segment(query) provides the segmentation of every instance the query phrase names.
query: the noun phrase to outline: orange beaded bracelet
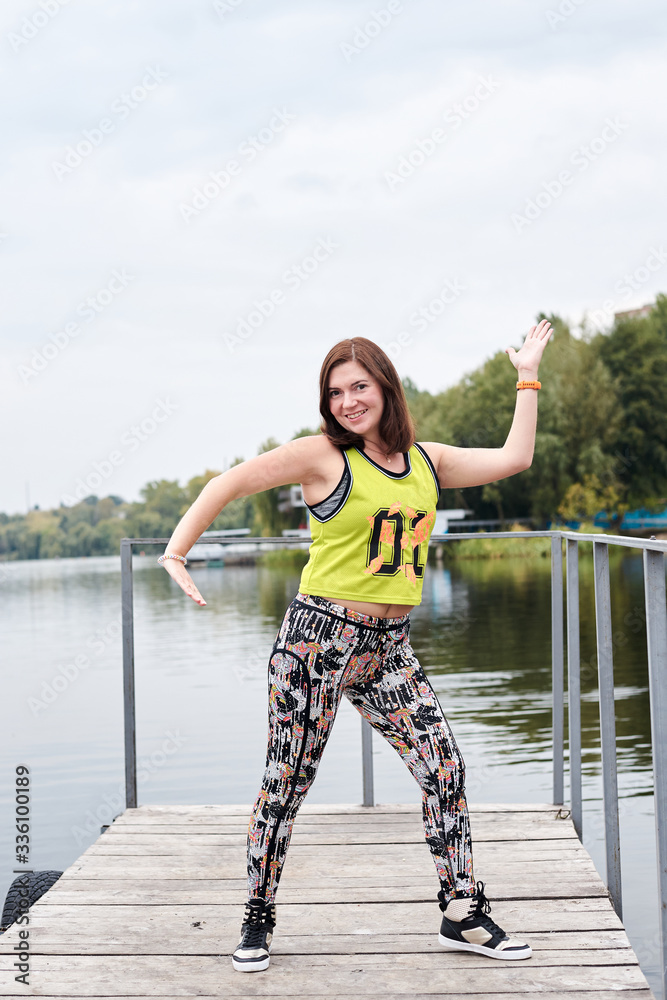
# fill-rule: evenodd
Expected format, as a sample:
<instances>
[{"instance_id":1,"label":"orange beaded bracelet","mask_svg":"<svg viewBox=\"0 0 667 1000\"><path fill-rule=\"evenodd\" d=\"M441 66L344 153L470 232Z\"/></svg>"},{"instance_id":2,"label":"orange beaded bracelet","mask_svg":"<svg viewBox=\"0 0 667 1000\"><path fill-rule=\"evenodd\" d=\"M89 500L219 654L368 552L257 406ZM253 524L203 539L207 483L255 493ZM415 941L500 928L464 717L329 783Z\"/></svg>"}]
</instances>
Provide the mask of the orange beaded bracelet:
<instances>
[{"instance_id":1,"label":"orange beaded bracelet","mask_svg":"<svg viewBox=\"0 0 667 1000\"><path fill-rule=\"evenodd\" d=\"M535 389L541 389L541 382L537 380L521 380L516 382L516 386L517 390L522 389L530 388Z\"/></svg>"}]
</instances>

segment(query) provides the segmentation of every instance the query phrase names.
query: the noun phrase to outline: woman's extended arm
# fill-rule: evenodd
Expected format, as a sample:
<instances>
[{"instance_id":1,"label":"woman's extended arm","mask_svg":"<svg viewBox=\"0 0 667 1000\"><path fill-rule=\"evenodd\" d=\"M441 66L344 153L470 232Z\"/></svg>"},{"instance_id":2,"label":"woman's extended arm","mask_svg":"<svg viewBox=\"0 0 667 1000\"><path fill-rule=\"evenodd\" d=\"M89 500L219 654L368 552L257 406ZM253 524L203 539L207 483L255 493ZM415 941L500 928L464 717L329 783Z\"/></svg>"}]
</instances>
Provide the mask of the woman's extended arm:
<instances>
[{"instance_id":1,"label":"woman's extended arm","mask_svg":"<svg viewBox=\"0 0 667 1000\"><path fill-rule=\"evenodd\" d=\"M525 470L531 465L534 448L537 419L537 389L517 390L516 406L512 425L504 445L499 448L463 448L437 443L428 443L426 447L434 461L442 488L462 488L490 483ZM517 370L519 379L536 380L542 354L552 332L549 321L543 320L539 325L531 328L521 349L517 352L512 348L507 349L510 359Z\"/></svg>"},{"instance_id":2,"label":"woman's extended arm","mask_svg":"<svg viewBox=\"0 0 667 1000\"><path fill-rule=\"evenodd\" d=\"M282 485L312 482L317 475L320 459L327 442L319 436L300 438L241 463L209 481L194 502L178 522L166 548L165 552L186 555L197 540L230 501ZM200 595L184 565L177 560L169 559L163 563L164 567L188 595L201 605L206 603Z\"/></svg>"}]
</instances>

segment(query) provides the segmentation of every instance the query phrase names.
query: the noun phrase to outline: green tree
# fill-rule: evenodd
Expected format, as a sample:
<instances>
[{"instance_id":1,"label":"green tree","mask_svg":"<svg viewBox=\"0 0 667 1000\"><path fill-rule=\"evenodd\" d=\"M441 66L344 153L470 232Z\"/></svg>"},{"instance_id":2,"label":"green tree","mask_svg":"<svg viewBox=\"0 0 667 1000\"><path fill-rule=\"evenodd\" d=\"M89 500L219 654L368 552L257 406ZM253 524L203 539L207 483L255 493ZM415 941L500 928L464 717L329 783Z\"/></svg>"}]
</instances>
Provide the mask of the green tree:
<instances>
[{"instance_id":1,"label":"green tree","mask_svg":"<svg viewBox=\"0 0 667 1000\"><path fill-rule=\"evenodd\" d=\"M219 471L207 469L202 475L192 477L186 484L184 489L185 497L185 503L189 506L195 501L208 482L222 473Z\"/></svg>"},{"instance_id":2,"label":"green tree","mask_svg":"<svg viewBox=\"0 0 667 1000\"><path fill-rule=\"evenodd\" d=\"M586 336L575 337L565 323L557 317L540 315L537 319L549 318L554 328L554 335L545 352L539 375L543 385L538 402L538 421L533 463L527 471L505 482L517 481L530 499L530 515L541 520L550 520L569 487L587 475L595 475L606 481L614 480L613 441L621 419L616 382L599 357Z\"/></svg>"},{"instance_id":3,"label":"green tree","mask_svg":"<svg viewBox=\"0 0 667 1000\"><path fill-rule=\"evenodd\" d=\"M281 534L283 523L283 518L279 508L279 494L282 488L271 488L254 495L254 528L256 533L263 536L275 537ZM279 446L279 442L271 436L259 446L258 454L263 454Z\"/></svg>"},{"instance_id":4,"label":"green tree","mask_svg":"<svg viewBox=\"0 0 667 1000\"><path fill-rule=\"evenodd\" d=\"M459 490L443 490L440 506L469 507L481 518L496 516L502 520L530 515L539 520L550 519L569 486L589 473L613 480L615 460L612 453L614 438L621 420L616 382L586 337L575 337L560 316L540 314L536 321L549 318L554 331L540 367L539 417L532 465L528 470L487 485ZM503 445L511 428L516 400L513 391L517 376L504 351L499 351L454 386L435 396L418 392L410 382L405 387L421 440L435 440L461 447L496 448Z\"/></svg>"},{"instance_id":5,"label":"green tree","mask_svg":"<svg viewBox=\"0 0 667 1000\"><path fill-rule=\"evenodd\" d=\"M95 529L89 524L84 521L79 521L73 527L70 532L66 535L63 546L64 550L63 554L69 556L90 556L96 554L96 536Z\"/></svg>"},{"instance_id":6,"label":"green tree","mask_svg":"<svg viewBox=\"0 0 667 1000\"><path fill-rule=\"evenodd\" d=\"M297 528L299 524L305 521L305 512L303 508L293 508L289 506L286 498L290 485L280 486L253 495L254 519L253 526L255 533L265 536L276 537L280 535L283 530ZM269 438L258 448L258 454L262 454L279 446L278 442L273 438Z\"/></svg>"},{"instance_id":7,"label":"green tree","mask_svg":"<svg viewBox=\"0 0 667 1000\"><path fill-rule=\"evenodd\" d=\"M599 511L604 511L610 519L620 523L627 507L621 503L621 487L609 484L603 485L596 475L585 475L583 483L573 483L567 491L558 509L558 513L565 521L577 521L592 520Z\"/></svg>"},{"instance_id":8,"label":"green tree","mask_svg":"<svg viewBox=\"0 0 667 1000\"><path fill-rule=\"evenodd\" d=\"M240 497L229 502L215 519L208 530L226 530L244 528L252 528L254 517L253 497ZM192 504L206 484L221 473L207 470L203 476L195 477L189 481L186 487L188 494L188 502ZM230 468L242 463L244 458L236 457L231 462Z\"/></svg>"},{"instance_id":9,"label":"green tree","mask_svg":"<svg viewBox=\"0 0 667 1000\"><path fill-rule=\"evenodd\" d=\"M120 542L123 537L127 537L125 521L117 517L102 519L98 522L95 528L96 534L96 549L99 554L116 554L119 552Z\"/></svg>"},{"instance_id":10,"label":"green tree","mask_svg":"<svg viewBox=\"0 0 667 1000\"><path fill-rule=\"evenodd\" d=\"M658 508L664 506L667 489L667 416L665 406L667 395L667 296L658 294L655 309L648 317L622 320L607 334L598 334L592 345L614 379L617 387L619 419L615 427L610 450L614 460L613 473L625 488L626 499L630 507L643 506Z\"/></svg>"},{"instance_id":11,"label":"green tree","mask_svg":"<svg viewBox=\"0 0 667 1000\"><path fill-rule=\"evenodd\" d=\"M319 427L314 429L306 427L304 427L297 432L293 435L292 440L308 436L315 436L321 432Z\"/></svg>"},{"instance_id":12,"label":"green tree","mask_svg":"<svg viewBox=\"0 0 667 1000\"><path fill-rule=\"evenodd\" d=\"M188 504L186 490L179 485L178 481L162 480L150 482L140 490L140 494L143 498L145 511L157 514L163 518L177 521L187 508Z\"/></svg>"}]
</instances>

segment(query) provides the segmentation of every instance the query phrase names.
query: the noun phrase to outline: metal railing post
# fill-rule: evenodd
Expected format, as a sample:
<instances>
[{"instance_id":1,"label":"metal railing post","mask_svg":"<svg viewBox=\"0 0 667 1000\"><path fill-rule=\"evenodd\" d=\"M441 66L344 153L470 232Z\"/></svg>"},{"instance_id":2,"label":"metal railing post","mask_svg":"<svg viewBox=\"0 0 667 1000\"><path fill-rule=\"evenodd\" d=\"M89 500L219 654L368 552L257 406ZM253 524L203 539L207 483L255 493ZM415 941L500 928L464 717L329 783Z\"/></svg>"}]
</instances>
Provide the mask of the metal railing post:
<instances>
[{"instance_id":1,"label":"metal railing post","mask_svg":"<svg viewBox=\"0 0 667 1000\"><path fill-rule=\"evenodd\" d=\"M622 895L617 772L612 632L608 544L604 542L594 542L595 601L600 721L601 753L605 823L605 839L607 884L616 913L622 920Z\"/></svg>"},{"instance_id":2,"label":"metal railing post","mask_svg":"<svg viewBox=\"0 0 667 1000\"><path fill-rule=\"evenodd\" d=\"M374 782L372 752L372 728L368 720L362 717L361 722L362 748L362 783L363 797L362 804L365 806L374 806Z\"/></svg>"},{"instance_id":3,"label":"metal railing post","mask_svg":"<svg viewBox=\"0 0 667 1000\"><path fill-rule=\"evenodd\" d=\"M659 898L663 996L667 998L667 797L666 793L667 777L667 609L665 579L665 558L663 552L645 549L643 553L650 701L655 816Z\"/></svg>"},{"instance_id":4,"label":"metal railing post","mask_svg":"<svg viewBox=\"0 0 667 1000\"><path fill-rule=\"evenodd\" d=\"M551 533L551 608L552 630L552 729L553 751L553 804L563 805L564 793L564 693L563 597L562 543L560 531Z\"/></svg>"},{"instance_id":5,"label":"metal railing post","mask_svg":"<svg viewBox=\"0 0 667 1000\"><path fill-rule=\"evenodd\" d=\"M133 602L132 549L132 539L121 539L121 583L123 683L125 766L126 808L137 808L136 750L135 690L134 677L134 635Z\"/></svg>"},{"instance_id":6,"label":"metal railing post","mask_svg":"<svg viewBox=\"0 0 667 1000\"><path fill-rule=\"evenodd\" d=\"M567 636L568 686L568 736L571 814L576 833L582 840L582 780L581 757L581 713L580 690L580 626L579 605L578 542L567 538L566 545Z\"/></svg>"}]
</instances>

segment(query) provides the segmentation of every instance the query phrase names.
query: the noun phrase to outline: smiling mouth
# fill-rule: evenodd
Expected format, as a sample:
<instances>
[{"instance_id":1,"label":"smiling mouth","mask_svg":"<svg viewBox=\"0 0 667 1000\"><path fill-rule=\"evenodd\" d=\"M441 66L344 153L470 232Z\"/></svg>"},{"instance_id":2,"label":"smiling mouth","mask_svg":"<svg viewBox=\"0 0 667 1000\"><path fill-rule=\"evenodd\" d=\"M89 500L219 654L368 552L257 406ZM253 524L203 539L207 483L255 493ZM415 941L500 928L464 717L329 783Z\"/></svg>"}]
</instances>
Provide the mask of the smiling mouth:
<instances>
[{"instance_id":1,"label":"smiling mouth","mask_svg":"<svg viewBox=\"0 0 667 1000\"><path fill-rule=\"evenodd\" d=\"M350 414L347 415L347 419L355 419L359 417L364 414L367 410L369 408L366 408L361 410L354 413Z\"/></svg>"}]
</instances>

